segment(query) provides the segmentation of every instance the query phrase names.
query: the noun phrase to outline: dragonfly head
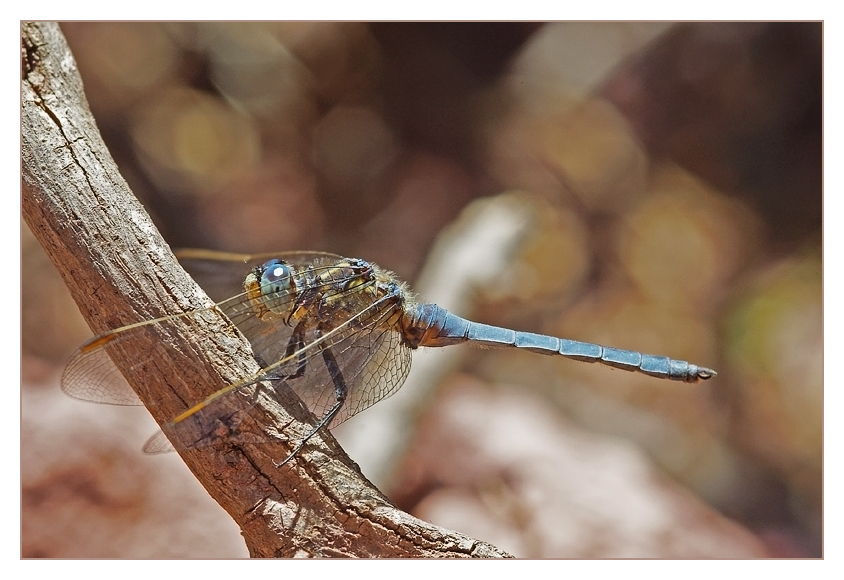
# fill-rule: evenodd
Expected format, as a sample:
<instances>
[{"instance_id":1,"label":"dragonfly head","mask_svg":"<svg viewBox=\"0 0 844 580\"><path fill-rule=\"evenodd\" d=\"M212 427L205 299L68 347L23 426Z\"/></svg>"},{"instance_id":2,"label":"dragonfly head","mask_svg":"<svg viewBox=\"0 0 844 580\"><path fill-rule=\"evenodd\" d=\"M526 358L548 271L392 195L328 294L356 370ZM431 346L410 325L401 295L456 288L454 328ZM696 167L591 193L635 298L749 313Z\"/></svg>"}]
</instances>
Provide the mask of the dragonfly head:
<instances>
[{"instance_id":1,"label":"dragonfly head","mask_svg":"<svg viewBox=\"0 0 844 580\"><path fill-rule=\"evenodd\" d=\"M253 269L244 281L244 290L259 318L264 318L271 314L278 315L288 315L292 304L291 295L297 291L291 266L282 260L272 259Z\"/></svg>"}]
</instances>

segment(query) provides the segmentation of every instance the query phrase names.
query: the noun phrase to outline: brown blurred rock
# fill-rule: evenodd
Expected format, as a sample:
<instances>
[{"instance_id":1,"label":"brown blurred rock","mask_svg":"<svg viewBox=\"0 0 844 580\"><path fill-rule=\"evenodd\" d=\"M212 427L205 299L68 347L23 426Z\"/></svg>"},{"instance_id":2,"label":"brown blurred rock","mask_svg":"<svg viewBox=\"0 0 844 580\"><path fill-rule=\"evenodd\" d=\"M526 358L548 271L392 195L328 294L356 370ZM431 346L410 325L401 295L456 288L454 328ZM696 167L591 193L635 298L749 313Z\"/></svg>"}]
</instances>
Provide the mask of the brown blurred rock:
<instances>
[{"instance_id":1,"label":"brown blurred rock","mask_svg":"<svg viewBox=\"0 0 844 580\"><path fill-rule=\"evenodd\" d=\"M465 377L454 377L447 392L425 418L417 439L404 464L403 478L391 495L400 506L435 524L465 530L523 558L754 558L768 555L762 543L748 531L709 508L698 499L658 473L642 453L626 442L589 433L550 413L540 401L526 392L495 392Z\"/></svg>"}]
</instances>

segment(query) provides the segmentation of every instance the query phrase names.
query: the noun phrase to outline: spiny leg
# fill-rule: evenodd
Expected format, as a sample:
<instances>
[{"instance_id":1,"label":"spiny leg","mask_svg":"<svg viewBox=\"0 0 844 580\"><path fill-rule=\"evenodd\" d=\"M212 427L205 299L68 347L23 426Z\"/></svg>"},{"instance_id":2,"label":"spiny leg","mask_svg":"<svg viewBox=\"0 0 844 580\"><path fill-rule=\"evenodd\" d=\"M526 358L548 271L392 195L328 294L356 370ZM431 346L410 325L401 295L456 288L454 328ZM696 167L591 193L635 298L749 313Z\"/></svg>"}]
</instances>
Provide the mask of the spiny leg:
<instances>
[{"instance_id":1,"label":"spiny leg","mask_svg":"<svg viewBox=\"0 0 844 580\"><path fill-rule=\"evenodd\" d=\"M335 404L330 408L316 425L302 440L287 457L280 463L274 463L276 467L280 467L286 464L297 454L313 435L330 423L342 407L346 399L348 392L346 383L335 357L330 348L323 348L321 351L327 368L334 384L335 396Z\"/></svg>"}]
</instances>

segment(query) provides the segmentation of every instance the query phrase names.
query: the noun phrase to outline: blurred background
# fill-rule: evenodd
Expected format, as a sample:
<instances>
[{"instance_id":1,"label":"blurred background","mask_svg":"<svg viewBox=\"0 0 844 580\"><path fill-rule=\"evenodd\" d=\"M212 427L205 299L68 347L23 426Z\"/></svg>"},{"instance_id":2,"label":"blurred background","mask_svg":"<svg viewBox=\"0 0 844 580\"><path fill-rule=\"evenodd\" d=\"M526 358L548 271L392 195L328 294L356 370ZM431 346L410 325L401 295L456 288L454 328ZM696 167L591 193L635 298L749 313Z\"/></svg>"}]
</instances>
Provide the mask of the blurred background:
<instances>
[{"instance_id":1,"label":"blurred background","mask_svg":"<svg viewBox=\"0 0 844 580\"><path fill-rule=\"evenodd\" d=\"M399 274L427 300L447 285L458 314L483 322L670 356L717 369L719 376L702 385L686 385L528 353L456 347L456 357L402 425L400 453L377 467L367 467L365 450L348 452L399 507L423 519L489 541L519 557L625 557L684 558L820 557L822 553L822 23L295 23L70 23L61 25L80 70L94 117L121 171L171 246L246 252L312 249L365 258ZM66 399L57 386L66 358L90 333L47 258L24 225L22 251L22 548L23 557L246 557L236 526L175 457L144 457L139 448L156 425L143 410L90 405ZM463 270L437 268L458 253L495 271L481 283L454 284ZM341 435L365 432L381 403L344 424ZM489 259L477 233L505 236L504 250ZM386 440L370 437L367 445L377 450Z\"/></svg>"}]
</instances>

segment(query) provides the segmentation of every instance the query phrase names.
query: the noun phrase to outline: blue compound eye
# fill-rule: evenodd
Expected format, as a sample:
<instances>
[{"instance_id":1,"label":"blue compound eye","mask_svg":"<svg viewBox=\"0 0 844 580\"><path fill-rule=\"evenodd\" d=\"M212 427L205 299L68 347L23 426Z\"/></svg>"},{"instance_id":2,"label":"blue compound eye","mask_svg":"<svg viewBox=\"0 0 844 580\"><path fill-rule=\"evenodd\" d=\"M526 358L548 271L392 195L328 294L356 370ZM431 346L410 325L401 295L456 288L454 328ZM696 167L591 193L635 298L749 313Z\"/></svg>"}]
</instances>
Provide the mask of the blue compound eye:
<instances>
[{"instance_id":1,"label":"blue compound eye","mask_svg":"<svg viewBox=\"0 0 844 580\"><path fill-rule=\"evenodd\" d=\"M277 259L273 259L263 264L260 268L260 286L262 295L267 296L277 296L289 292L293 286L291 269L287 264Z\"/></svg>"}]
</instances>

